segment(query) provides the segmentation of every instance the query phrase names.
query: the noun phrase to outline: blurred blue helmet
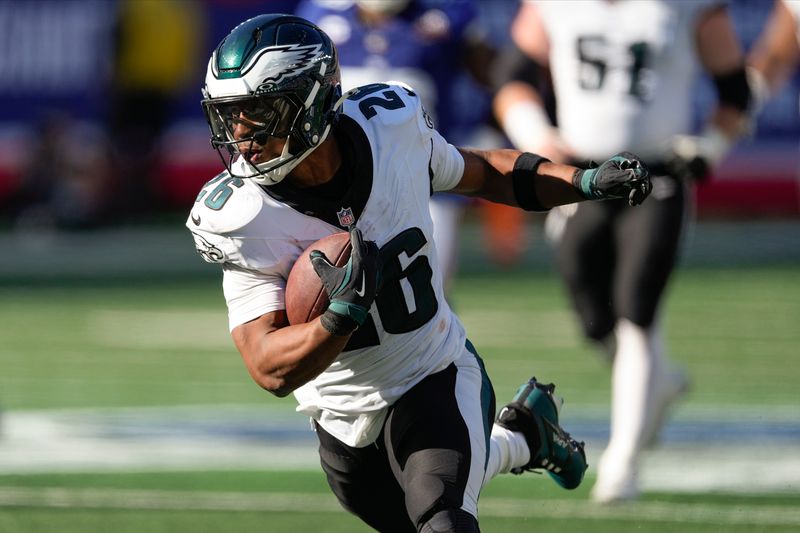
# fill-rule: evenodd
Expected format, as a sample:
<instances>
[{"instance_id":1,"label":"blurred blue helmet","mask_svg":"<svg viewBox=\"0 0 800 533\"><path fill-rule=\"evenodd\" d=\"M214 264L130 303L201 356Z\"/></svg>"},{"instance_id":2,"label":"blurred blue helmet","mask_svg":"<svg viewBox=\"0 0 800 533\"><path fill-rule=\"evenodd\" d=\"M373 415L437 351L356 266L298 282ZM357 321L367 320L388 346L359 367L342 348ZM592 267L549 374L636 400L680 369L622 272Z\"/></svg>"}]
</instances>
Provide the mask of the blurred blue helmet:
<instances>
[{"instance_id":1,"label":"blurred blue helmet","mask_svg":"<svg viewBox=\"0 0 800 533\"><path fill-rule=\"evenodd\" d=\"M289 15L271 14L251 18L233 29L213 52L207 68L202 105L211 130L211 143L220 155L228 171L234 176L251 178L264 185L272 185L281 181L301 161L325 140L339 113L338 103L341 95L340 72L335 48L329 37L315 25L301 18ZM272 137L284 141L282 152L270 160L253 162L248 155L263 147ZM236 127L239 135L234 137Z\"/></svg>"}]
</instances>

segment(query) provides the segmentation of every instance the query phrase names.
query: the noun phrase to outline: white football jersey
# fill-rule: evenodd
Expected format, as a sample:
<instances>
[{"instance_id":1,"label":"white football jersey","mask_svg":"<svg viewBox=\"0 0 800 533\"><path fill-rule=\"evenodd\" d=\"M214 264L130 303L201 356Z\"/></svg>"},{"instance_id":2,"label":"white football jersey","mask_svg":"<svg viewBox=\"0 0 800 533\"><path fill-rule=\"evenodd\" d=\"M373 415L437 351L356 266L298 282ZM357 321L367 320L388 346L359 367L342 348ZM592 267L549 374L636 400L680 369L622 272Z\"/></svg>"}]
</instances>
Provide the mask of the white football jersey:
<instances>
[{"instance_id":1,"label":"white football jersey","mask_svg":"<svg viewBox=\"0 0 800 533\"><path fill-rule=\"evenodd\" d=\"M597 0L577 1L534 1L550 40L550 65L556 98L558 125L563 139L580 158L601 160L623 150L629 150L646 159L657 159L665 154L672 135L689 133L693 108L691 94L698 65L694 41L694 30L698 15L720 1Z\"/></svg>"},{"instance_id":2,"label":"white football jersey","mask_svg":"<svg viewBox=\"0 0 800 533\"><path fill-rule=\"evenodd\" d=\"M223 264L223 287L232 328L269 312L284 309L285 280L295 260L309 244L356 221L365 238L377 242L384 266L382 290L371 307L368 320L354 333L347 348L325 372L295 391L299 411L313 417L322 427L348 445L359 447L369 444L378 436L389 405L426 376L444 368L462 354L466 340L465 330L446 302L432 236L433 230L428 204L431 191L453 188L463 176L463 157L437 133L412 88L399 84L372 84L356 89L344 102L342 115L334 132L344 155L356 163L350 166L356 176L343 200L335 203L311 198L284 182L268 187L224 173L207 183L196 200L186 224L193 234L197 248L206 260Z\"/></svg>"}]
</instances>

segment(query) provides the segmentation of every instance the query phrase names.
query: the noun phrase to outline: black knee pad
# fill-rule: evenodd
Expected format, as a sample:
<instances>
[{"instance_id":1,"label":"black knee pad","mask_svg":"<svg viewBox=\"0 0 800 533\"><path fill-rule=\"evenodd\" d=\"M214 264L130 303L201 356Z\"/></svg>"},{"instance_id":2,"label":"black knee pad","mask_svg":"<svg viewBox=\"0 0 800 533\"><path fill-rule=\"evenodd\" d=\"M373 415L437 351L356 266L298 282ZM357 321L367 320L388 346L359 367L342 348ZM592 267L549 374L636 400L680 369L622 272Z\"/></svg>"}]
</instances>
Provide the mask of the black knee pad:
<instances>
[{"instance_id":1,"label":"black knee pad","mask_svg":"<svg viewBox=\"0 0 800 533\"><path fill-rule=\"evenodd\" d=\"M418 532L423 533L480 533L477 519L467 512L461 509L446 509L439 511L432 515L429 519L419 526Z\"/></svg>"},{"instance_id":2,"label":"black knee pad","mask_svg":"<svg viewBox=\"0 0 800 533\"><path fill-rule=\"evenodd\" d=\"M419 528L440 512L450 509L459 509L462 505L468 471L469 458L451 449L426 449L413 454L408 458L405 469L402 473L406 508L411 521Z\"/></svg>"}]
</instances>

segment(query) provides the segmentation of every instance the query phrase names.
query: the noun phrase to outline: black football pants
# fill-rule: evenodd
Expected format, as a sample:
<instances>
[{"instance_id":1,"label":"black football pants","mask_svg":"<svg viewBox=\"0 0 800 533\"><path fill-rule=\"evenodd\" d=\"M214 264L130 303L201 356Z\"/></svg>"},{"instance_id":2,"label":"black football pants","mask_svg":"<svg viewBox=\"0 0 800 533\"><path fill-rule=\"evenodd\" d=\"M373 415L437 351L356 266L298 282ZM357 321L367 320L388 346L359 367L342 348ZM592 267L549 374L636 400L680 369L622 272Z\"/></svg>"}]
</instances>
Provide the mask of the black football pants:
<instances>
[{"instance_id":1,"label":"black football pants","mask_svg":"<svg viewBox=\"0 0 800 533\"><path fill-rule=\"evenodd\" d=\"M488 455L488 443L495 412L494 392L479 358L471 351L463 359L474 358L466 370L460 360L437 373L428 376L401 397L390 409L382 431L375 443L362 448L356 448L345 445L316 424L321 462L331 488L343 506L379 532L450 531L479 532L475 511L464 510L476 506ZM463 394L473 388L472 394Z\"/></svg>"},{"instance_id":2,"label":"black football pants","mask_svg":"<svg viewBox=\"0 0 800 533\"><path fill-rule=\"evenodd\" d=\"M686 208L686 188L680 180L666 176L654 176L653 181L653 192L640 206L630 207L625 200L612 200L580 203L574 215L569 218L556 249L557 268L567 287L574 307L580 317L584 333L589 339L602 340L613 331L618 318L625 318L646 329L654 320L661 298L677 259Z\"/></svg>"}]
</instances>

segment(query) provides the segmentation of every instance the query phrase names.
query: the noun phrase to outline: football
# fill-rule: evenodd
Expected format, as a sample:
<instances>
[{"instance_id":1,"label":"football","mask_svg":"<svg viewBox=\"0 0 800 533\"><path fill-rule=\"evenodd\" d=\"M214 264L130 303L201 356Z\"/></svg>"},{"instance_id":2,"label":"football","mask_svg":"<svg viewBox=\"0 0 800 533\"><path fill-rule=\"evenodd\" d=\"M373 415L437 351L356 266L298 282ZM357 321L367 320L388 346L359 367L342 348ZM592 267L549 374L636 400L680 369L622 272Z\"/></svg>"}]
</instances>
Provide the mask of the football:
<instances>
[{"instance_id":1,"label":"football","mask_svg":"<svg viewBox=\"0 0 800 533\"><path fill-rule=\"evenodd\" d=\"M329 304L329 300L320 279L314 270L309 256L312 250L320 250L335 266L340 267L347 263L350 257L351 250L350 235L346 232L340 232L325 237L311 244L300 256L294 264L288 276L285 293L285 304L288 321L291 325L308 322L320 315L326 310Z\"/></svg>"}]
</instances>

